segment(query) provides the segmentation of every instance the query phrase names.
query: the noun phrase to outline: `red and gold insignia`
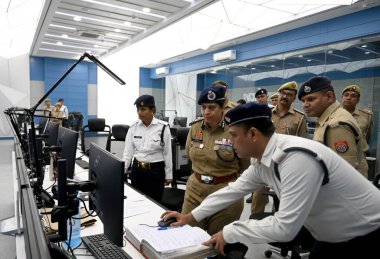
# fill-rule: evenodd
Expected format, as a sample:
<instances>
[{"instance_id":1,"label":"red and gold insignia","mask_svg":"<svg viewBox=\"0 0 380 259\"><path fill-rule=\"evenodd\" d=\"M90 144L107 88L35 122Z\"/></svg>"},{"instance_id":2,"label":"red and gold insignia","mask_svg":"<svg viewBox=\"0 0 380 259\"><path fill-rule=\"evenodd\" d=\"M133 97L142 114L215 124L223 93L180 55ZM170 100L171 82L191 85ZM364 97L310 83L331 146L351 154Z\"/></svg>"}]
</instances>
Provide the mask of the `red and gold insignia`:
<instances>
[{"instance_id":1,"label":"red and gold insignia","mask_svg":"<svg viewBox=\"0 0 380 259\"><path fill-rule=\"evenodd\" d=\"M334 143L335 150L339 153L345 153L348 149L349 148L348 143L346 140L340 140L342 141L338 141Z\"/></svg>"},{"instance_id":2,"label":"red and gold insignia","mask_svg":"<svg viewBox=\"0 0 380 259\"><path fill-rule=\"evenodd\" d=\"M196 138L199 139L203 139L203 133L201 132L199 132L196 134Z\"/></svg>"}]
</instances>

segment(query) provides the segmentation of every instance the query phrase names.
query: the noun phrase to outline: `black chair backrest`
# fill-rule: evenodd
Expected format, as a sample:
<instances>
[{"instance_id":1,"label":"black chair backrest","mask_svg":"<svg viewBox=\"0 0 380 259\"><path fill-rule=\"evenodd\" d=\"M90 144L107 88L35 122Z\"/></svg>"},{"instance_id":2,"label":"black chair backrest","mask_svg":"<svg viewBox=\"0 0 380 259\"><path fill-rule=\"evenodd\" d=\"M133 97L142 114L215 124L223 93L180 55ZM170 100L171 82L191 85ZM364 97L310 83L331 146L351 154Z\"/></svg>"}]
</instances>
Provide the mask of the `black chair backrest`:
<instances>
[{"instance_id":1,"label":"black chair backrest","mask_svg":"<svg viewBox=\"0 0 380 259\"><path fill-rule=\"evenodd\" d=\"M83 119L84 118L82 113L80 112L70 112L69 115L68 120L68 124L69 128L76 131L80 131L82 129Z\"/></svg>"},{"instance_id":2,"label":"black chair backrest","mask_svg":"<svg viewBox=\"0 0 380 259\"><path fill-rule=\"evenodd\" d=\"M93 118L88 120L88 125L89 131L104 131L106 125L105 124L105 119L103 118Z\"/></svg>"},{"instance_id":3,"label":"black chair backrest","mask_svg":"<svg viewBox=\"0 0 380 259\"><path fill-rule=\"evenodd\" d=\"M175 138L177 142L180 146L185 146L186 144L187 137L189 132L190 128L185 127L181 127L176 129L176 133Z\"/></svg>"},{"instance_id":4,"label":"black chair backrest","mask_svg":"<svg viewBox=\"0 0 380 259\"><path fill-rule=\"evenodd\" d=\"M125 141L125 138L129 129L129 126L124 124L116 124L112 126L112 131L111 129L112 135L112 137L117 141Z\"/></svg>"}]
</instances>

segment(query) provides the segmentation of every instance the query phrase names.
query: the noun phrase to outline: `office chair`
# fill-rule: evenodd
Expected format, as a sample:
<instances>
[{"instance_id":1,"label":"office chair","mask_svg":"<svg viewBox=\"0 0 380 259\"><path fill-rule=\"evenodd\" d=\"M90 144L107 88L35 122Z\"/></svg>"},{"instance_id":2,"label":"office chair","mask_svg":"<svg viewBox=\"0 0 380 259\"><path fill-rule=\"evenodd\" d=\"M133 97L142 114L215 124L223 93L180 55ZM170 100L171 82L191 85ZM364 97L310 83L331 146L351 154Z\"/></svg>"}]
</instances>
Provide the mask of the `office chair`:
<instances>
[{"instance_id":1,"label":"office chair","mask_svg":"<svg viewBox=\"0 0 380 259\"><path fill-rule=\"evenodd\" d=\"M82 130L83 118L84 118L82 113L80 112L69 112L68 123L68 128L73 130L79 132Z\"/></svg>"},{"instance_id":2,"label":"office chair","mask_svg":"<svg viewBox=\"0 0 380 259\"><path fill-rule=\"evenodd\" d=\"M88 154L86 153L90 150L86 150L85 145L85 140L84 142L85 136L86 134L92 132L108 132L106 133L110 134L111 130L110 126L105 124L105 119L101 118L94 118L88 120L88 125L86 125L82 128L81 141L81 149L83 153Z\"/></svg>"},{"instance_id":3,"label":"office chair","mask_svg":"<svg viewBox=\"0 0 380 259\"><path fill-rule=\"evenodd\" d=\"M186 155L185 146L189 128L171 128L172 140L172 146L173 168L173 181L170 188L164 188L164 192L162 197L161 204L170 210L181 211L184 200L185 190L178 188L178 184L186 185L187 180L191 173L191 164Z\"/></svg>"},{"instance_id":4,"label":"office chair","mask_svg":"<svg viewBox=\"0 0 380 259\"><path fill-rule=\"evenodd\" d=\"M271 257L273 253L284 259L288 258L293 259L301 259L300 253L304 253L310 251L314 243L315 239L311 235L309 231L303 226L300 231L292 241L286 242L280 242L270 243L271 246L267 249L264 253L267 258ZM255 213L250 216L250 219L260 220L264 218L274 214L271 212L264 212L260 213ZM267 195L273 198L274 207L276 211L279 209L279 204L280 202L277 196L274 192L270 191L271 192L263 193L263 195ZM288 256L289 251L291 252L291 257Z\"/></svg>"},{"instance_id":5,"label":"office chair","mask_svg":"<svg viewBox=\"0 0 380 259\"><path fill-rule=\"evenodd\" d=\"M109 135L108 136L106 147L106 150L110 152L111 152L111 145L112 141L118 141L125 142L125 140L127 133L129 129L129 126L124 124L116 124L112 126L112 129Z\"/></svg>"}]
</instances>

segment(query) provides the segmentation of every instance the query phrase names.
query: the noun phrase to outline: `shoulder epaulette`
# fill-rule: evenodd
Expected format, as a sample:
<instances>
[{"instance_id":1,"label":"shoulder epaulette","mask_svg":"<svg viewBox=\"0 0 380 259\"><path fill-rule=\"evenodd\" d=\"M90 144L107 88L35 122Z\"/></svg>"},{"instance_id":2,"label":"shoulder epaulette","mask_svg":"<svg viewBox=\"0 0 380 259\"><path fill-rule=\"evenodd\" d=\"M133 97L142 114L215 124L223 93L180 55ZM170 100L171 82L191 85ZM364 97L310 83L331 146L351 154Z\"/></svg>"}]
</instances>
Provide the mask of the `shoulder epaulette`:
<instances>
[{"instance_id":1,"label":"shoulder epaulette","mask_svg":"<svg viewBox=\"0 0 380 259\"><path fill-rule=\"evenodd\" d=\"M189 122L189 126L190 126L196 123L203 121L204 119L205 118L202 117L198 118L190 123Z\"/></svg>"},{"instance_id":2,"label":"shoulder epaulette","mask_svg":"<svg viewBox=\"0 0 380 259\"><path fill-rule=\"evenodd\" d=\"M361 112L368 113L366 114L372 115L373 113L371 110L362 108L358 108L358 110L360 110Z\"/></svg>"},{"instance_id":3,"label":"shoulder epaulette","mask_svg":"<svg viewBox=\"0 0 380 259\"><path fill-rule=\"evenodd\" d=\"M305 116L305 113L297 109L293 108L294 111L301 114Z\"/></svg>"},{"instance_id":4,"label":"shoulder epaulette","mask_svg":"<svg viewBox=\"0 0 380 259\"><path fill-rule=\"evenodd\" d=\"M159 120L158 119L158 123L163 125L167 125L165 126L169 125L169 123L165 121Z\"/></svg>"}]
</instances>

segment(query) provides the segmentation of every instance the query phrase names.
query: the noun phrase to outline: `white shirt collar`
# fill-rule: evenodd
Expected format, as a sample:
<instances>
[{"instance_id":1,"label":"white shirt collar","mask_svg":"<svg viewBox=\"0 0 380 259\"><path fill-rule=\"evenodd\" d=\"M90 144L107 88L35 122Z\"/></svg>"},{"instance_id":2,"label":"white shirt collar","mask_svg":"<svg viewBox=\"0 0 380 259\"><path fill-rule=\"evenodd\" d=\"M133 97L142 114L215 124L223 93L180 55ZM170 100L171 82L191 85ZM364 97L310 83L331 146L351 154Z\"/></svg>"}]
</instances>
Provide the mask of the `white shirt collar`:
<instances>
[{"instance_id":1,"label":"white shirt collar","mask_svg":"<svg viewBox=\"0 0 380 259\"><path fill-rule=\"evenodd\" d=\"M276 133L274 133L267 144L264 151L262 158L260 162L269 168L272 160L272 156L276 148L276 144L278 140L278 134Z\"/></svg>"}]
</instances>

